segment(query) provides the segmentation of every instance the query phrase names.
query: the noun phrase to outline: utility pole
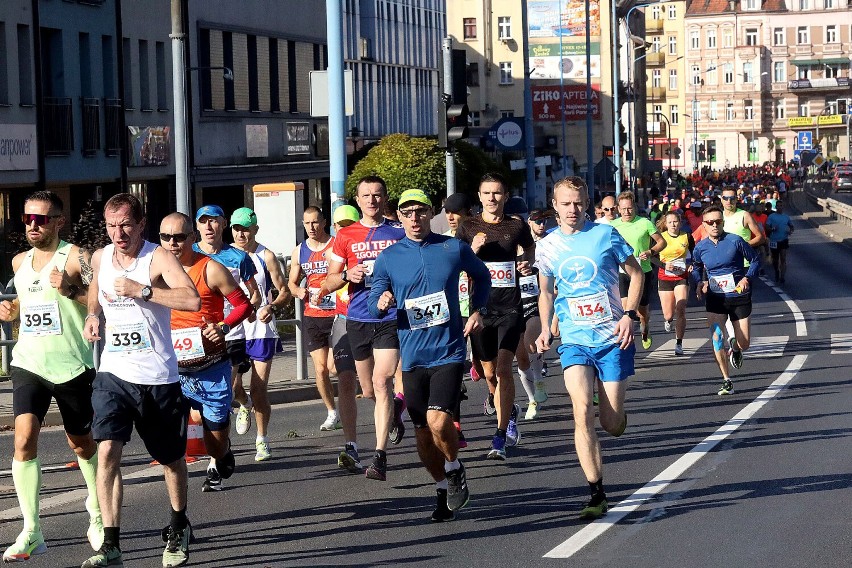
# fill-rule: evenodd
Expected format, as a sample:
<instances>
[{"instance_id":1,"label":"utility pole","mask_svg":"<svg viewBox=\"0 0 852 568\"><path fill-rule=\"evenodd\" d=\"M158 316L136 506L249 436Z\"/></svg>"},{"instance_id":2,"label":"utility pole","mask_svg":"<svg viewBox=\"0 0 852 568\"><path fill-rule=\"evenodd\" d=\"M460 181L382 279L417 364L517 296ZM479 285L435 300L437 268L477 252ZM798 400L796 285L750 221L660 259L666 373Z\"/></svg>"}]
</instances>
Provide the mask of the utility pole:
<instances>
[{"instance_id":1,"label":"utility pole","mask_svg":"<svg viewBox=\"0 0 852 568\"><path fill-rule=\"evenodd\" d=\"M347 158L346 154L345 101L343 61L343 29L342 16L344 9L342 0L326 0L326 10L328 61L327 67L329 96L328 103L329 149L331 204L332 213L341 205L345 205L345 183Z\"/></svg>"},{"instance_id":2,"label":"utility pole","mask_svg":"<svg viewBox=\"0 0 852 568\"><path fill-rule=\"evenodd\" d=\"M182 21L182 0L171 0L171 33L173 73L173 80L175 155L175 190L177 211L191 216L191 197L189 193L189 183L187 135L187 122L185 102L185 73L186 65L184 57L184 35Z\"/></svg>"},{"instance_id":3,"label":"utility pole","mask_svg":"<svg viewBox=\"0 0 852 568\"><path fill-rule=\"evenodd\" d=\"M442 94L443 104L438 107L446 109L448 105L452 103L452 98L453 62L452 58L453 48L453 41L451 37L445 37L442 41L443 73L443 92ZM447 196L455 193L456 183L454 152L451 144L446 145L445 153ZM438 120L446 120L445 113L439 113Z\"/></svg>"},{"instance_id":4,"label":"utility pole","mask_svg":"<svg viewBox=\"0 0 852 568\"><path fill-rule=\"evenodd\" d=\"M528 21L527 1L521 1L522 26L522 37L524 85L524 124L526 159L526 189L525 198L529 209L535 208L535 181L536 177L535 167L535 147L531 87L529 56Z\"/></svg>"}]
</instances>

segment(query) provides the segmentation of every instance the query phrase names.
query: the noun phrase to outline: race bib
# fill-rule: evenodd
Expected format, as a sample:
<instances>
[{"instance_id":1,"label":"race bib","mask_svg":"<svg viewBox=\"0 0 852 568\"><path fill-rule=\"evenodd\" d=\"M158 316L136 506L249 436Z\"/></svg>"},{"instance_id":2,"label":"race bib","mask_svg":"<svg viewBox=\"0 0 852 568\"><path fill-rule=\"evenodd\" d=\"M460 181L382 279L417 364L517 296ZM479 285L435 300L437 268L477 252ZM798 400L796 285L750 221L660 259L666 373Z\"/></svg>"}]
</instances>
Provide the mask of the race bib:
<instances>
[{"instance_id":1,"label":"race bib","mask_svg":"<svg viewBox=\"0 0 852 568\"><path fill-rule=\"evenodd\" d=\"M769 248L774 250L778 248L778 242L776 241L771 241L770 239L769 244Z\"/></svg>"},{"instance_id":2,"label":"race bib","mask_svg":"<svg viewBox=\"0 0 852 568\"><path fill-rule=\"evenodd\" d=\"M736 283L733 274L726 274L718 276L710 276L709 281L709 286L711 292L718 293L730 293L735 291Z\"/></svg>"},{"instance_id":3,"label":"race bib","mask_svg":"<svg viewBox=\"0 0 852 568\"><path fill-rule=\"evenodd\" d=\"M152 346L149 332L145 321L136 321L134 322L111 324L107 325L106 342L106 350L110 352L133 353L152 352Z\"/></svg>"},{"instance_id":4,"label":"race bib","mask_svg":"<svg viewBox=\"0 0 852 568\"><path fill-rule=\"evenodd\" d=\"M171 335L174 349L179 362L190 360L205 356L202 337L202 330L197 327L192 328L176 329L171 330Z\"/></svg>"},{"instance_id":5,"label":"race bib","mask_svg":"<svg viewBox=\"0 0 852 568\"><path fill-rule=\"evenodd\" d=\"M373 269L375 263L375 259L371 260L364 260L360 263L364 266L364 278L363 283L366 288L370 288L372 284Z\"/></svg>"},{"instance_id":6,"label":"race bib","mask_svg":"<svg viewBox=\"0 0 852 568\"><path fill-rule=\"evenodd\" d=\"M458 292L460 301L465 301L469 300L469 280L466 273L462 272L459 277Z\"/></svg>"},{"instance_id":7,"label":"race bib","mask_svg":"<svg viewBox=\"0 0 852 568\"><path fill-rule=\"evenodd\" d=\"M445 291L441 291L421 297L405 300L405 310L407 314L409 323L411 329L422 329L448 322L451 319L446 296Z\"/></svg>"},{"instance_id":8,"label":"race bib","mask_svg":"<svg viewBox=\"0 0 852 568\"><path fill-rule=\"evenodd\" d=\"M336 307L336 292L331 292L326 295L319 298L318 304L313 304L311 301L310 305L322 310L334 310ZM317 288L309 288L309 301L313 298L316 293L321 289Z\"/></svg>"},{"instance_id":9,"label":"race bib","mask_svg":"<svg viewBox=\"0 0 852 568\"><path fill-rule=\"evenodd\" d=\"M509 261L505 262L489 262L485 263L490 272L492 288L510 288L515 287L516 283L515 276L515 272L516 266L514 261Z\"/></svg>"},{"instance_id":10,"label":"race bib","mask_svg":"<svg viewBox=\"0 0 852 568\"><path fill-rule=\"evenodd\" d=\"M520 290L522 298L531 298L538 297L540 292L538 277L537 273L532 275L522 276L519 279Z\"/></svg>"},{"instance_id":11,"label":"race bib","mask_svg":"<svg viewBox=\"0 0 852 568\"><path fill-rule=\"evenodd\" d=\"M677 277L682 276L686 271L686 260L684 259L671 260L672 270L665 270L664 273L666 276Z\"/></svg>"},{"instance_id":12,"label":"race bib","mask_svg":"<svg viewBox=\"0 0 852 568\"><path fill-rule=\"evenodd\" d=\"M612 320L612 313L608 295L606 291L602 291L598 293L582 297L569 299L568 305L571 318L575 325L584 326L590 326L603 322Z\"/></svg>"},{"instance_id":13,"label":"race bib","mask_svg":"<svg viewBox=\"0 0 852 568\"><path fill-rule=\"evenodd\" d=\"M32 337L58 335L62 334L60 314L57 301L51 301L42 303L30 304L21 308L19 334Z\"/></svg>"}]
</instances>

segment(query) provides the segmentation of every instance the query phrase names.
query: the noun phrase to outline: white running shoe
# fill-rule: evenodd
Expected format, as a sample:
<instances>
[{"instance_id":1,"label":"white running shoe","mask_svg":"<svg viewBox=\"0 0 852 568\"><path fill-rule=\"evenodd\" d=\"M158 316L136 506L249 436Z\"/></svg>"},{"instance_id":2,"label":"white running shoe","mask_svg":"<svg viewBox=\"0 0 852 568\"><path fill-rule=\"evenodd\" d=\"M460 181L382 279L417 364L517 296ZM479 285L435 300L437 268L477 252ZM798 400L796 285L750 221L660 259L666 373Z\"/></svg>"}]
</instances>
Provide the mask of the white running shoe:
<instances>
[{"instance_id":1,"label":"white running shoe","mask_svg":"<svg viewBox=\"0 0 852 568\"><path fill-rule=\"evenodd\" d=\"M548 395L546 391L545 381L541 380L542 381L536 381L535 384L534 400L538 403L543 403L548 399Z\"/></svg>"},{"instance_id":2,"label":"white running shoe","mask_svg":"<svg viewBox=\"0 0 852 568\"><path fill-rule=\"evenodd\" d=\"M682 345L683 344L676 344L674 350L675 355L678 356L682 356L684 355L684 351Z\"/></svg>"},{"instance_id":3,"label":"white running shoe","mask_svg":"<svg viewBox=\"0 0 852 568\"><path fill-rule=\"evenodd\" d=\"M256 443L256 452L255 461L265 461L270 459L271 455L270 448L268 442L258 440Z\"/></svg>"},{"instance_id":4,"label":"white running shoe","mask_svg":"<svg viewBox=\"0 0 852 568\"><path fill-rule=\"evenodd\" d=\"M343 428L339 420L338 414L336 412L329 415L324 423L320 427L320 431L331 431Z\"/></svg>"},{"instance_id":5,"label":"white running shoe","mask_svg":"<svg viewBox=\"0 0 852 568\"><path fill-rule=\"evenodd\" d=\"M532 420L536 418L538 411L538 405L539 403L535 401L530 401L528 405L525 416L525 420Z\"/></svg>"},{"instance_id":6,"label":"white running shoe","mask_svg":"<svg viewBox=\"0 0 852 568\"><path fill-rule=\"evenodd\" d=\"M668 320L665 320L664 323L664 328L665 332L670 333L672 330L672 322Z\"/></svg>"}]
</instances>

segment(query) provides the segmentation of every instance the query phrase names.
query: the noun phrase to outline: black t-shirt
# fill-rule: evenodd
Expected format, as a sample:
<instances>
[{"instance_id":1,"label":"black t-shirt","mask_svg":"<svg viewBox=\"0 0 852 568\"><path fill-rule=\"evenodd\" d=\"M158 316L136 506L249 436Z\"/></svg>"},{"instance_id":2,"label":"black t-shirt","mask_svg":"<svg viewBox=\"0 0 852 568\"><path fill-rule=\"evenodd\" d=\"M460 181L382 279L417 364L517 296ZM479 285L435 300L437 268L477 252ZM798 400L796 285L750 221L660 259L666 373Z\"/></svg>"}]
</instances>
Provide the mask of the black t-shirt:
<instances>
[{"instance_id":1,"label":"black t-shirt","mask_svg":"<svg viewBox=\"0 0 852 568\"><path fill-rule=\"evenodd\" d=\"M495 224L484 221L480 215L466 219L457 231L457 238L470 244L478 233L486 234L486 241L476 255L488 266L492 276L492 285L487 308L491 312L498 314L520 311L521 297L515 263L518 257L518 246L526 250L535 244L530 228L523 220L508 215ZM515 285L508 285L513 280Z\"/></svg>"}]
</instances>

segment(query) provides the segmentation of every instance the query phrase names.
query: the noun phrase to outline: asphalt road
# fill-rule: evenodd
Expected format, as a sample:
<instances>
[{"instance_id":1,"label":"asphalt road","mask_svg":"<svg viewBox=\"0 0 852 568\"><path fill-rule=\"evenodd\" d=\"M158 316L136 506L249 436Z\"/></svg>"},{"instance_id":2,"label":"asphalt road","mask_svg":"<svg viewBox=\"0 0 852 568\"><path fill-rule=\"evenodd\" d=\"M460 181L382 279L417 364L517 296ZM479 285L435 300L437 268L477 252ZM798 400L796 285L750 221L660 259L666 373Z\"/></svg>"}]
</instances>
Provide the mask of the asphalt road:
<instances>
[{"instance_id":1,"label":"asphalt road","mask_svg":"<svg viewBox=\"0 0 852 568\"><path fill-rule=\"evenodd\" d=\"M236 438L238 471L220 494L201 494L204 464L191 465L189 514L198 537L191 548L191 566L361 566L392 565L491 566L757 567L852 566L849 517L852 396L848 387L852 360L852 252L797 221L784 291L757 284L753 319L754 348L747 354L744 368L733 373L737 394L726 398L715 395L721 381L712 359L702 308L691 302L685 357L673 358L673 336L664 334L657 310L653 348L637 356L637 372L628 389L629 429L619 440L602 434L605 466L604 479L612 508L607 517L590 525L576 518L589 493L571 445L571 417L564 387L553 364L547 384L552 395L535 421L521 424L523 439L504 464L484 460L495 422L480 412L485 385L470 382L464 422L470 445L462 454L474 499L453 523L433 525L428 520L434 501L434 488L418 463L411 434L389 452L389 481L382 483L340 472L334 463L342 440L340 432L318 433L325 412L317 402L277 406L273 420L273 461L257 465L251 436ZM159 566L162 547L158 532L168 521L168 504L159 467L150 467L144 450L136 440L126 448L122 545L127 566ZM84 538L87 520L83 505L82 479L76 469L44 473L42 524L49 552L28 562L28 566L78 566L91 553ZM6 471L0 479L0 539L5 547L20 531L11 479ZM44 466L63 464L71 459L60 430L44 431L40 454ZM372 408L368 400L359 402L362 456L370 455ZM11 453L12 434L0 434L5 451Z\"/></svg>"}]
</instances>

